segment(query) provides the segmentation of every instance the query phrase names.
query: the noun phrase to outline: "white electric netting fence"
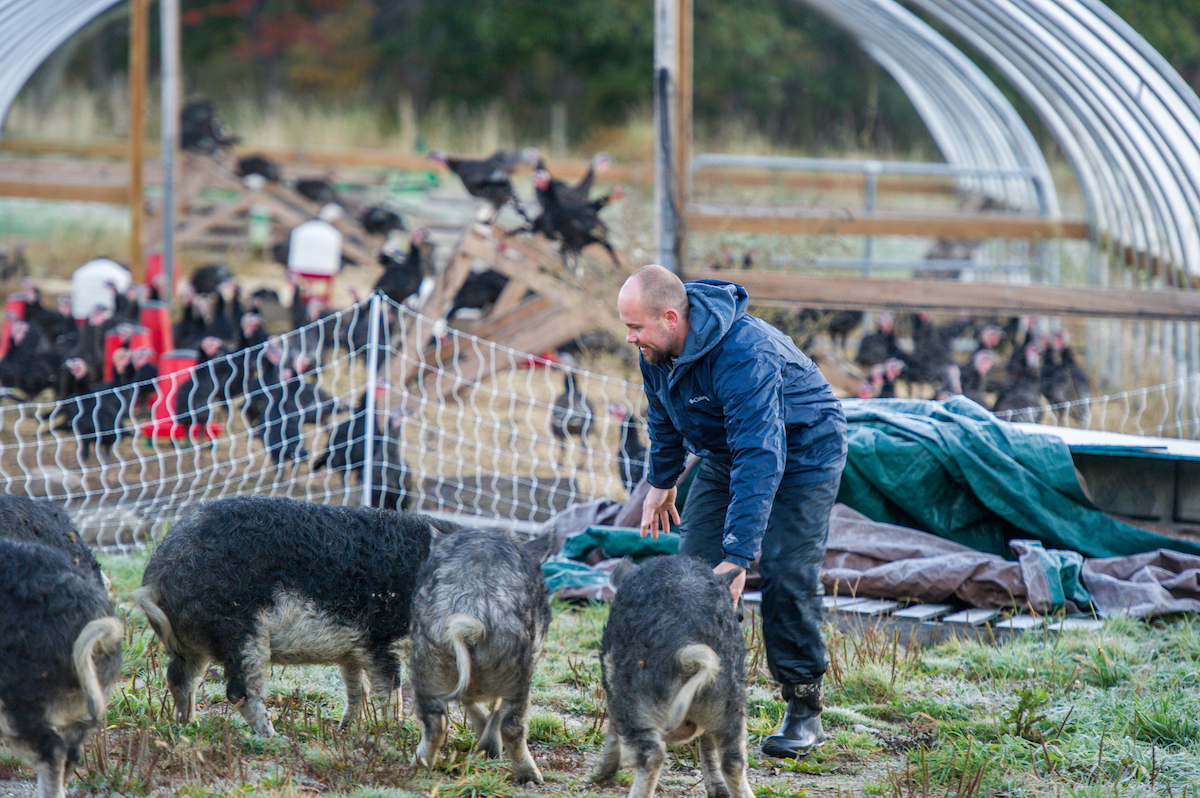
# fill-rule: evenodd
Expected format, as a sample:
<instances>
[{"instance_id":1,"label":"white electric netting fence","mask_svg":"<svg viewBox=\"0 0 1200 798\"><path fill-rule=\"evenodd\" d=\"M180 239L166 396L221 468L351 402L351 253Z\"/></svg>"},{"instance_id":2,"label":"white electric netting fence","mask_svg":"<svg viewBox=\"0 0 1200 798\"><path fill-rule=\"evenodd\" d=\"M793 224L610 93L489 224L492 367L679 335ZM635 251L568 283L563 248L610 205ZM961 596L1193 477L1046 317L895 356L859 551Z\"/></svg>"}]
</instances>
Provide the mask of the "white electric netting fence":
<instances>
[{"instance_id":1,"label":"white electric netting fence","mask_svg":"<svg viewBox=\"0 0 1200 798\"><path fill-rule=\"evenodd\" d=\"M520 352L439 325L375 294L371 299L259 346L160 376L155 380L56 403L28 403L0 408L0 473L8 493L50 498L64 504L88 540L102 546L134 546L146 543L189 504L234 495L271 495L335 504L360 504L368 490L373 505L479 516L502 522L539 522L570 505L604 497L623 501L635 465L622 456L620 406L633 413L638 440L645 442L645 430L638 422L645 399L640 386ZM160 372L189 361L178 352L161 359Z\"/></svg>"},{"instance_id":2,"label":"white electric netting fence","mask_svg":"<svg viewBox=\"0 0 1200 798\"><path fill-rule=\"evenodd\" d=\"M100 546L145 545L190 504L233 495L273 495L334 504L395 505L418 511L476 516L501 522L540 522L571 505L604 497L624 501L636 468L622 447L623 423L615 413L621 405L641 420L645 401L640 384L534 356L452 329L375 294L371 299L251 349L160 375L157 380L56 403L29 403L0 407L0 473L6 492L53 499L64 504L88 540ZM1134 325L1113 331L1107 372L1132 367L1135 377L1162 380L1153 387L1119 392L1014 415L1012 419L1154 436L1197 437L1200 375L1167 357L1146 357L1175 351L1160 329ZM1127 336L1155 344L1138 357L1117 357ZM190 363L173 353L162 358L160 372ZM646 441L643 423L633 423L638 441Z\"/></svg>"}]
</instances>

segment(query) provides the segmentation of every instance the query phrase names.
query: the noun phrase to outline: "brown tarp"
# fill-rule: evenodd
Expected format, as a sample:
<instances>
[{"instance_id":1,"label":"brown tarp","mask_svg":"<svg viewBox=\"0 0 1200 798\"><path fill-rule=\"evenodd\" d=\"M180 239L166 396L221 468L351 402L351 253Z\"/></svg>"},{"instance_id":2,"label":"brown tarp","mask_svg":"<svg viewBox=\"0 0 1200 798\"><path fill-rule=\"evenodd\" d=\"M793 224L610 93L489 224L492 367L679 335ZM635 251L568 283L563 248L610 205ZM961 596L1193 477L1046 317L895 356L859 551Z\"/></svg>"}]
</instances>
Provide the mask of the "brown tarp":
<instances>
[{"instance_id":1,"label":"brown tarp","mask_svg":"<svg viewBox=\"0 0 1200 798\"><path fill-rule=\"evenodd\" d=\"M1055 575L1047 571L1039 545L1032 541L1010 541L1017 560L1006 560L918 530L873 521L841 503L833 511L822 580L826 593L933 603L960 601L981 608L1011 607L1044 613L1056 609ZM1080 579L1091 597L1094 612L1101 616L1145 617L1176 612L1200 611L1200 557L1166 549L1121 557L1084 559ZM1086 610L1067 602L1067 610Z\"/></svg>"}]
</instances>

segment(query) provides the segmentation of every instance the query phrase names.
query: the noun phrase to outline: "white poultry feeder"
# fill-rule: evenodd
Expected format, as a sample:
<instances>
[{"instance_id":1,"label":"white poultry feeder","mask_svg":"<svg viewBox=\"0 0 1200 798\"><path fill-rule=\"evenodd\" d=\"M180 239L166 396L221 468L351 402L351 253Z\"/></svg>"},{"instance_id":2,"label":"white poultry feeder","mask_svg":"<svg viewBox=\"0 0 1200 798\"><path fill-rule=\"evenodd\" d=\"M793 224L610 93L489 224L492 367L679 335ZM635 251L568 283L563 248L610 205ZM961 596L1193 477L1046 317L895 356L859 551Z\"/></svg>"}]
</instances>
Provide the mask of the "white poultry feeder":
<instances>
[{"instance_id":1,"label":"white poultry feeder","mask_svg":"<svg viewBox=\"0 0 1200 798\"><path fill-rule=\"evenodd\" d=\"M73 272L71 293L72 315L76 320L86 320L97 306L102 306L111 314L115 309L116 304L113 288L122 293L126 291L132 283L132 274L120 264L108 258L97 258L86 263Z\"/></svg>"},{"instance_id":2,"label":"white poultry feeder","mask_svg":"<svg viewBox=\"0 0 1200 798\"><path fill-rule=\"evenodd\" d=\"M304 297L320 296L327 304L331 296L333 279L341 269L343 234L331 223L341 216L341 209L335 205L327 205L321 210L319 218L302 223L291 231L288 255L288 272L301 283Z\"/></svg>"}]
</instances>

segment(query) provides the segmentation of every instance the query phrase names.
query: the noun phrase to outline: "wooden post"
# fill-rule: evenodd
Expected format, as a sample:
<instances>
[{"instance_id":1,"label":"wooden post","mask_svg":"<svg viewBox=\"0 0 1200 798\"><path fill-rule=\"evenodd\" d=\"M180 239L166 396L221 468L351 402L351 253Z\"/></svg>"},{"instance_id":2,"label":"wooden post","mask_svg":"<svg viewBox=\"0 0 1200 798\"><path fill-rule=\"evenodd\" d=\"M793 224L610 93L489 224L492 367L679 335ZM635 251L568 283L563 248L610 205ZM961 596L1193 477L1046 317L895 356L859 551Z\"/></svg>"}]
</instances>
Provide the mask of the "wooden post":
<instances>
[{"instance_id":1,"label":"wooden post","mask_svg":"<svg viewBox=\"0 0 1200 798\"><path fill-rule=\"evenodd\" d=\"M678 0L677 67L676 115L675 174L676 241L675 250L679 265L677 273L684 274L687 241L686 210L691 188L689 166L692 154L693 130L693 0Z\"/></svg>"},{"instance_id":2,"label":"wooden post","mask_svg":"<svg viewBox=\"0 0 1200 798\"><path fill-rule=\"evenodd\" d=\"M147 74L148 42L147 20L148 0L131 0L131 25L129 59L130 109L129 117L130 217L129 266L135 284L144 282L145 269L142 252L142 229L144 210L144 121Z\"/></svg>"},{"instance_id":3,"label":"wooden post","mask_svg":"<svg viewBox=\"0 0 1200 798\"><path fill-rule=\"evenodd\" d=\"M679 273L678 253L677 218L679 214L676 204L677 191L675 146L677 125L675 97L677 89L678 41L678 0L655 0L655 32L653 85L654 107L654 140L653 149L654 171L653 213L655 242L658 264Z\"/></svg>"}]
</instances>

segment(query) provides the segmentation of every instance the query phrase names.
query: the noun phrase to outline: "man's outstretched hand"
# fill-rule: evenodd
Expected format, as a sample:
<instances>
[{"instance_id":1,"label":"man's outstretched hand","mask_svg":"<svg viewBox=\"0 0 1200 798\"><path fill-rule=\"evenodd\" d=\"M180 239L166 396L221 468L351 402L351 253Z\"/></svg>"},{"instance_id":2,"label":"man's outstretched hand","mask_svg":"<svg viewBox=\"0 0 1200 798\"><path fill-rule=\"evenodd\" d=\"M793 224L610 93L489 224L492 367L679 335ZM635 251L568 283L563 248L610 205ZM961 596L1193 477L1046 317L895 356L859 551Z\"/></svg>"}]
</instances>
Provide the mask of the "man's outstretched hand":
<instances>
[{"instance_id":1,"label":"man's outstretched hand","mask_svg":"<svg viewBox=\"0 0 1200 798\"><path fill-rule=\"evenodd\" d=\"M679 513L675 505L675 500L677 492L676 488L664 489L650 487L643 503L640 533L643 538L649 533L652 539L656 539L660 533L668 533L672 522L678 524L680 520Z\"/></svg>"}]
</instances>

